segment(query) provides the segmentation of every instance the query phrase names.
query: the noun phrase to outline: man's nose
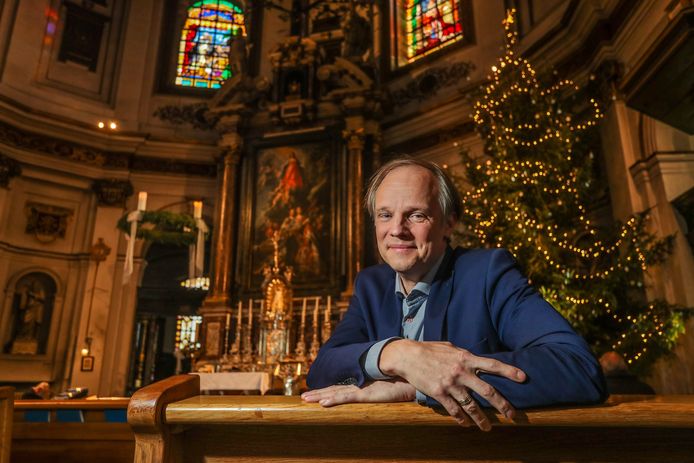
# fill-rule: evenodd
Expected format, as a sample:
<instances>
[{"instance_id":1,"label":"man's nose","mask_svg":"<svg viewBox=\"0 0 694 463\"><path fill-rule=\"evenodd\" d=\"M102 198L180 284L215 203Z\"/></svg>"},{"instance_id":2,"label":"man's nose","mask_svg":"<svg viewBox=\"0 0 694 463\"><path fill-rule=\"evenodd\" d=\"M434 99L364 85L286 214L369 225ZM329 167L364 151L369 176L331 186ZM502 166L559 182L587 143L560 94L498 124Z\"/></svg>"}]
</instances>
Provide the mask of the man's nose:
<instances>
[{"instance_id":1,"label":"man's nose","mask_svg":"<svg viewBox=\"0 0 694 463\"><path fill-rule=\"evenodd\" d=\"M408 224L406 217L402 216L394 216L392 220L391 219L390 234L393 236L401 236L409 233Z\"/></svg>"}]
</instances>

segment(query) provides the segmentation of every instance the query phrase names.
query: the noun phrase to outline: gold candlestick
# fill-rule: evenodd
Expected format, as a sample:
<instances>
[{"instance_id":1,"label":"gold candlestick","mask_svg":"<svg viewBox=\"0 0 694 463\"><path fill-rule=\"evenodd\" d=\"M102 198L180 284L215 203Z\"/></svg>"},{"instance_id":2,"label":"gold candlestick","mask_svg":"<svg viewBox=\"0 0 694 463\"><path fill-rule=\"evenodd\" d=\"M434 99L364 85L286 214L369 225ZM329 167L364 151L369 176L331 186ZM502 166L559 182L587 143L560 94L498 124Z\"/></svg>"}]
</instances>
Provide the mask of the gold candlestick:
<instances>
[{"instance_id":1,"label":"gold candlestick","mask_svg":"<svg viewBox=\"0 0 694 463\"><path fill-rule=\"evenodd\" d=\"M317 356L320 345L318 339L318 327L319 309L320 297L316 297L315 301L315 305L313 317L313 333L309 356L312 362Z\"/></svg>"},{"instance_id":2,"label":"gold candlestick","mask_svg":"<svg viewBox=\"0 0 694 463\"><path fill-rule=\"evenodd\" d=\"M244 338L243 348L242 355L242 359L243 363L248 364L252 363L252 349L251 345L252 333L253 324L252 326L253 314L253 299L249 299L248 310L248 323L246 332Z\"/></svg>"},{"instance_id":3,"label":"gold candlestick","mask_svg":"<svg viewBox=\"0 0 694 463\"><path fill-rule=\"evenodd\" d=\"M308 298L304 297L302 303L301 321L299 331L299 340L297 343L295 351L296 357L297 360L302 362L305 361L306 346L305 345L305 323Z\"/></svg>"},{"instance_id":4,"label":"gold candlestick","mask_svg":"<svg viewBox=\"0 0 694 463\"><path fill-rule=\"evenodd\" d=\"M231 361L233 366L237 367L241 363L240 350L241 333L242 325L242 303L240 300L238 303L238 309L236 329L235 336L231 351Z\"/></svg>"},{"instance_id":5,"label":"gold candlestick","mask_svg":"<svg viewBox=\"0 0 694 463\"><path fill-rule=\"evenodd\" d=\"M331 332L331 324L330 320L331 310L331 296L328 296L326 309L324 315L324 320L321 332L321 340L323 344L329 339Z\"/></svg>"}]
</instances>

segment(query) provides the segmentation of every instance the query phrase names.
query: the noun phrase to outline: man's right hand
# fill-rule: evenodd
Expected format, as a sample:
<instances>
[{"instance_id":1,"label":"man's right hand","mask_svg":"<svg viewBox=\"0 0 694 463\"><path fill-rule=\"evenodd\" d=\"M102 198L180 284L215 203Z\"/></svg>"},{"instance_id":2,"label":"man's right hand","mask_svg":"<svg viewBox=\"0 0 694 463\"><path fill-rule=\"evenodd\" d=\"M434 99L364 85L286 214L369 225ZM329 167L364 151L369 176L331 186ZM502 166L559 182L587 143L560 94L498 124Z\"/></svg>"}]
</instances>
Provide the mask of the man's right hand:
<instances>
[{"instance_id":1,"label":"man's right hand","mask_svg":"<svg viewBox=\"0 0 694 463\"><path fill-rule=\"evenodd\" d=\"M526 380L526 375L522 370L494 359L476 356L464 349L454 346L448 342L424 342L402 339L388 343L381 352L379 367L384 374L404 379L418 390L438 401L458 423L465 425L470 424L470 418L482 430L487 431L491 429L491 425L486 415L470 395L470 389L485 399L501 413L509 419L513 417L515 412L513 407L495 388L478 377L479 372L501 376L520 383Z\"/></svg>"}]
</instances>

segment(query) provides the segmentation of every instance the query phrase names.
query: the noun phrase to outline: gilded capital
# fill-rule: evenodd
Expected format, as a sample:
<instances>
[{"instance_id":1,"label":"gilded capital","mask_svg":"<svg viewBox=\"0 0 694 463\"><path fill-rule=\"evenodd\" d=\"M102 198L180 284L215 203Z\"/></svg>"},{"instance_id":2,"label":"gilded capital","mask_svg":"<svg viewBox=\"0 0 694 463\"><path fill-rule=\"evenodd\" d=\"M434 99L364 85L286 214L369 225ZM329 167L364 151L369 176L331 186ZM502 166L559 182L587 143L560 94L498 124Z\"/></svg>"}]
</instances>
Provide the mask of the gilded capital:
<instances>
[{"instance_id":1,"label":"gilded capital","mask_svg":"<svg viewBox=\"0 0 694 463\"><path fill-rule=\"evenodd\" d=\"M234 166L238 165L241 159L242 150L240 145L236 145L231 147L228 147L224 153L223 158L225 166Z\"/></svg>"},{"instance_id":2,"label":"gilded capital","mask_svg":"<svg viewBox=\"0 0 694 463\"><path fill-rule=\"evenodd\" d=\"M342 135L345 140L346 140L348 149L353 150L362 150L364 146L365 136L365 132L364 128L359 128L357 129L349 129L343 130Z\"/></svg>"}]
</instances>

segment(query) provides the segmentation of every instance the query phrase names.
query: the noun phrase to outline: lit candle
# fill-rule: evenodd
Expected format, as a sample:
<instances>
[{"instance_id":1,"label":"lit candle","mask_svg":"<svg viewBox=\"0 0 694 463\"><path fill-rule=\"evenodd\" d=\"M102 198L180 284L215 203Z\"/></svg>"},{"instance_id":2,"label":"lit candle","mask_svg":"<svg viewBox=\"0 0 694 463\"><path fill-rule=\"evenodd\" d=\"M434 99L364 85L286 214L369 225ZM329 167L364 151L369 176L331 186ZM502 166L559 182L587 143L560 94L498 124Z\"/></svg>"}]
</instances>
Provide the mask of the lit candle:
<instances>
[{"instance_id":1,"label":"lit candle","mask_svg":"<svg viewBox=\"0 0 694 463\"><path fill-rule=\"evenodd\" d=\"M138 199L138 205L137 209L140 211L144 211L146 210L147 196L147 192L142 191L144 192L139 192Z\"/></svg>"},{"instance_id":2,"label":"lit candle","mask_svg":"<svg viewBox=\"0 0 694 463\"><path fill-rule=\"evenodd\" d=\"M202 201L195 201L193 202L194 208L194 219L198 219L202 218L202 209L203 205Z\"/></svg>"},{"instance_id":3,"label":"lit candle","mask_svg":"<svg viewBox=\"0 0 694 463\"><path fill-rule=\"evenodd\" d=\"M297 366L296 375L299 376L301 375L301 368L302 366L300 362Z\"/></svg>"}]
</instances>

